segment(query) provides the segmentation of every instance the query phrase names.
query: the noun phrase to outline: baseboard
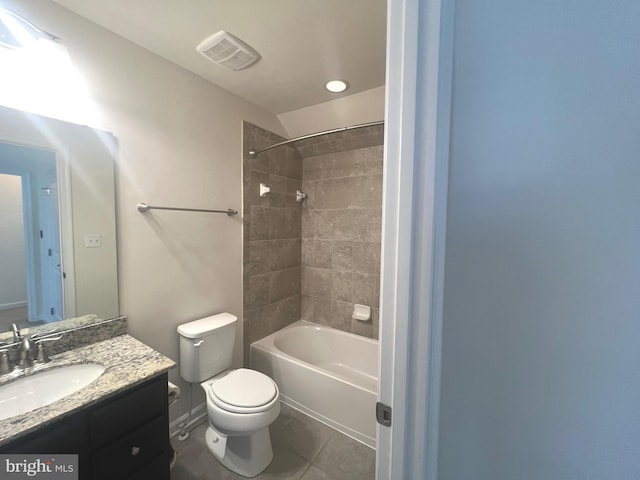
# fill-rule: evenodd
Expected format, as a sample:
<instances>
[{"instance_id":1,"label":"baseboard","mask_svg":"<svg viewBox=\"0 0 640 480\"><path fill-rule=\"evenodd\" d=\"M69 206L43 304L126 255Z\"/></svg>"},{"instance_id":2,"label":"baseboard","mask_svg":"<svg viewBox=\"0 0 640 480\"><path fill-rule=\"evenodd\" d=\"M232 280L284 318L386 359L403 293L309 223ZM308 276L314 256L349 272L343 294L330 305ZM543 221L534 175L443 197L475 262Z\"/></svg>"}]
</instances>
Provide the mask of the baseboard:
<instances>
[{"instance_id":1,"label":"baseboard","mask_svg":"<svg viewBox=\"0 0 640 480\"><path fill-rule=\"evenodd\" d=\"M0 304L0 310L6 310L10 309L26 307L27 305L27 301L22 301L18 302L14 302L2 304Z\"/></svg>"},{"instance_id":2,"label":"baseboard","mask_svg":"<svg viewBox=\"0 0 640 480\"><path fill-rule=\"evenodd\" d=\"M205 421L207 421L207 414L206 403L204 402L191 409L191 421L186 427L187 430L191 430ZM187 422L189 415L187 412L169 424L169 432L170 438L176 437L180 431L180 425Z\"/></svg>"}]
</instances>

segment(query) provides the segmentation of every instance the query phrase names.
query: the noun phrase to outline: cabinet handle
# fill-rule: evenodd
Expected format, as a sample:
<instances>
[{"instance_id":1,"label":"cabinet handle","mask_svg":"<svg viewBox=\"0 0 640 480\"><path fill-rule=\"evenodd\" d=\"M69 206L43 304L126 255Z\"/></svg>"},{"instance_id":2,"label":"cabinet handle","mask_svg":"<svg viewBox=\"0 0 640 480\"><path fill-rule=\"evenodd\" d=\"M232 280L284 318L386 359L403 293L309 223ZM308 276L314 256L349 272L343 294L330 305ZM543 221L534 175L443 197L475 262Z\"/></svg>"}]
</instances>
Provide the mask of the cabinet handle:
<instances>
[{"instance_id":1,"label":"cabinet handle","mask_svg":"<svg viewBox=\"0 0 640 480\"><path fill-rule=\"evenodd\" d=\"M135 446L131 448L131 455L134 456L138 455L139 454L141 449L139 447Z\"/></svg>"}]
</instances>

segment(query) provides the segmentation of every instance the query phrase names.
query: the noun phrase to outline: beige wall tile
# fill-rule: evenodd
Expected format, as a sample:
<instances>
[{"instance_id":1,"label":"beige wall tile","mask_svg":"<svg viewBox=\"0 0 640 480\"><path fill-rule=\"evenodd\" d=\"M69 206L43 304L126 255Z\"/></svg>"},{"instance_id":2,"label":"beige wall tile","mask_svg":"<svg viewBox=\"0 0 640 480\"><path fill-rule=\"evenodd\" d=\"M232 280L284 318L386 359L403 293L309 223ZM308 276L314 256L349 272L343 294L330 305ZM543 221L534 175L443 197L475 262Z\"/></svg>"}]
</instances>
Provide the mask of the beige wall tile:
<instances>
[{"instance_id":1,"label":"beige wall tile","mask_svg":"<svg viewBox=\"0 0 640 480\"><path fill-rule=\"evenodd\" d=\"M296 267L275 271L270 274L268 302L270 304L292 296L300 294L300 286L301 272L300 267Z\"/></svg>"},{"instance_id":2,"label":"beige wall tile","mask_svg":"<svg viewBox=\"0 0 640 480\"><path fill-rule=\"evenodd\" d=\"M257 240L269 240L271 219L270 209L266 207L251 206L250 213L251 217L250 230L250 240L254 241Z\"/></svg>"},{"instance_id":3,"label":"beige wall tile","mask_svg":"<svg viewBox=\"0 0 640 480\"><path fill-rule=\"evenodd\" d=\"M314 262L314 240L312 239L303 238L301 241L301 262L303 266L313 266Z\"/></svg>"},{"instance_id":4,"label":"beige wall tile","mask_svg":"<svg viewBox=\"0 0 640 480\"><path fill-rule=\"evenodd\" d=\"M270 255L269 258L270 260L268 270L273 271L298 266L301 264L301 242L300 238L288 239L272 240L268 242L268 246Z\"/></svg>"},{"instance_id":5,"label":"beige wall tile","mask_svg":"<svg viewBox=\"0 0 640 480\"><path fill-rule=\"evenodd\" d=\"M367 336L376 336L378 315L382 179L383 129L374 127L335 134L300 145L276 148L251 160L245 153L243 178L245 210L245 311L249 316L247 342L264 336L300 318ZM279 137L247 123L244 143L254 148L277 142ZM376 319L365 324L353 323L351 318L355 301L372 306ZM260 199L256 188L262 182L272 187L273 194L267 199ZM295 201L295 193L299 188L309 196L301 205ZM298 151L304 151L307 157L303 159ZM265 299L265 278L267 294Z\"/></svg>"},{"instance_id":6,"label":"beige wall tile","mask_svg":"<svg viewBox=\"0 0 640 480\"><path fill-rule=\"evenodd\" d=\"M334 300L333 305L333 317L329 325L333 327L347 332L351 332L351 320L353 308L353 304L350 302L346 302L338 300Z\"/></svg>"},{"instance_id":7,"label":"beige wall tile","mask_svg":"<svg viewBox=\"0 0 640 480\"><path fill-rule=\"evenodd\" d=\"M358 208L381 209L382 199L382 175L369 175L363 176L347 177L333 180L332 189L333 203L332 208Z\"/></svg>"},{"instance_id":8,"label":"beige wall tile","mask_svg":"<svg viewBox=\"0 0 640 480\"><path fill-rule=\"evenodd\" d=\"M256 275L266 273L270 271L271 255L272 250L271 247L271 242L267 240L261 240L259 241L255 241L247 242L249 247L249 254L248 273L251 275Z\"/></svg>"},{"instance_id":9,"label":"beige wall tile","mask_svg":"<svg viewBox=\"0 0 640 480\"><path fill-rule=\"evenodd\" d=\"M361 132L357 137L345 135L333 137L325 143L308 146L308 152L317 153L327 148L334 152L303 159L303 190L308 188L311 194L308 203L303 207L302 229L305 240L303 256L314 267L302 275L302 291L307 295L303 302L303 314L312 321L371 337L376 334L376 327L373 321L364 324L352 323L353 304L357 302L376 308L379 302L379 285L383 150L381 145L369 146L376 132ZM330 271L331 283L330 295L326 296L326 271ZM364 146L366 147L347 151L337 151ZM327 252L329 244L331 248L330 261ZM328 315L330 305L333 317Z\"/></svg>"},{"instance_id":10,"label":"beige wall tile","mask_svg":"<svg viewBox=\"0 0 640 480\"><path fill-rule=\"evenodd\" d=\"M352 271L354 264L353 242L349 241L333 241L332 258L332 269L340 271Z\"/></svg>"},{"instance_id":11,"label":"beige wall tile","mask_svg":"<svg viewBox=\"0 0 640 480\"><path fill-rule=\"evenodd\" d=\"M332 271L329 269L313 268L312 280L311 289L311 293L313 296L320 297L328 299L332 297Z\"/></svg>"},{"instance_id":12,"label":"beige wall tile","mask_svg":"<svg viewBox=\"0 0 640 480\"><path fill-rule=\"evenodd\" d=\"M374 337L374 325L372 320L367 321L365 322L358 320L352 318L351 323L351 332L360 335L372 338Z\"/></svg>"},{"instance_id":13,"label":"beige wall tile","mask_svg":"<svg viewBox=\"0 0 640 480\"><path fill-rule=\"evenodd\" d=\"M249 281L248 298L248 303L247 305L249 310L253 310L269 304L269 295L270 275L268 272L267 274L251 276Z\"/></svg>"},{"instance_id":14,"label":"beige wall tile","mask_svg":"<svg viewBox=\"0 0 640 480\"><path fill-rule=\"evenodd\" d=\"M353 240L358 241L373 242L380 241L381 231L381 210L377 209L360 209L358 210L352 210L352 227L351 231Z\"/></svg>"},{"instance_id":15,"label":"beige wall tile","mask_svg":"<svg viewBox=\"0 0 640 480\"><path fill-rule=\"evenodd\" d=\"M356 303L366 305L372 307L378 307L378 296L377 294L378 290L379 276L377 275L364 274L360 273L353 273L353 302Z\"/></svg>"},{"instance_id":16,"label":"beige wall tile","mask_svg":"<svg viewBox=\"0 0 640 480\"><path fill-rule=\"evenodd\" d=\"M336 271L332 269L332 298L346 302L353 302L353 276L352 272Z\"/></svg>"},{"instance_id":17,"label":"beige wall tile","mask_svg":"<svg viewBox=\"0 0 640 480\"><path fill-rule=\"evenodd\" d=\"M332 254L333 242L329 240L314 240L313 266L320 268L324 268L328 269L332 268Z\"/></svg>"},{"instance_id":18,"label":"beige wall tile","mask_svg":"<svg viewBox=\"0 0 640 480\"><path fill-rule=\"evenodd\" d=\"M301 269L301 295L313 296L313 292L314 278L315 269L312 267L303 266Z\"/></svg>"},{"instance_id":19,"label":"beige wall tile","mask_svg":"<svg viewBox=\"0 0 640 480\"><path fill-rule=\"evenodd\" d=\"M335 210L316 210L312 212L312 221L313 229L312 236L316 239L326 239L330 240L339 239L343 238L337 238L336 231L337 215ZM346 228L347 222L344 222L344 228Z\"/></svg>"},{"instance_id":20,"label":"beige wall tile","mask_svg":"<svg viewBox=\"0 0 640 480\"><path fill-rule=\"evenodd\" d=\"M353 272L375 274L380 272L380 256L381 244L377 242L353 242Z\"/></svg>"},{"instance_id":21,"label":"beige wall tile","mask_svg":"<svg viewBox=\"0 0 640 480\"><path fill-rule=\"evenodd\" d=\"M308 295L302 294L301 297L301 319L309 320L313 321L314 313L314 298Z\"/></svg>"},{"instance_id":22,"label":"beige wall tile","mask_svg":"<svg viewBox=\"0 0 640 480\"><path fill-rule=\"evenodd\" d=\"M314 182L314 195L315 195L313 207L317 209L328 209L337 208L336 205L334 189L334 179L327 179L325 180L319 180Z\"/></svg>"},{"instance_id":23,"label":"beige wall tile","mask_svg":"<svg viewBox=\"0 0 640 480\"><path fill-rule=\"evenodd\" d=\"M301 218L303 206L295 201L295 191L301 188L302 172L302 158L293 146L280 147L260 154L255 158L250 158L247 151L251 148L260 148L284 140L277 135L245 122L243 138L243 199L244 207L243 262L245 273L243 277L245 332L243 342L246 354L250 343L271 333L300 318L301 258ZM264 183L271 187L272 193L263 198L259 196L259 183Z\"/></svg>"}]
</instances>

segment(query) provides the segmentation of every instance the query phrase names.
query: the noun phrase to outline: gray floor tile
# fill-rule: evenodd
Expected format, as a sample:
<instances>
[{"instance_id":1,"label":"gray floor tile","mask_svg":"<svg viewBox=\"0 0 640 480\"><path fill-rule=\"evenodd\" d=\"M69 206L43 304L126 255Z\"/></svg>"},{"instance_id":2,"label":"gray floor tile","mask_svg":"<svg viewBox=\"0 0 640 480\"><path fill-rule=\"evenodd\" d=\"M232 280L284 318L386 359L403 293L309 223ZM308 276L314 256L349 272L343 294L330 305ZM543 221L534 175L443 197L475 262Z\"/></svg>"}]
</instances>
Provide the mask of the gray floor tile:
<instances>
[{"instance_id":1,"label":"gray floor tile","mask_svg":"<svg viewBox=\"0 0 640 480\"><path fill-rule=\"evenodd\" d=\"M295 418L298 413L298 411L287 405L281 403L281 409L280 413L278 417L270 427L271 436L274 436L273 430L276 429L280 430L285 429L288 424Z\"/></svg>"},{"instance_id":2,"label":"gray floor tile","mask_svg":"<svg viewBox=\"0 0 640 480\"><path fill-rule=\"evenodd\" d=\"M274 458L270 466L254 479L259 480L370 480L374 479L375 451L309 417L283 404L281 413L270 429L274 453ZM244 478L228 470L215 459L206 446L204 437L207 426L206 422L193 429L188 439L183 442L173 439L172 444L178 456L176 463L171 473L171 480L240 480Z\"/></svg>"},{"instance_id":3,"label":"gray floor tile","mask_svg":"<svg viewBox=\"0 0 640 480\"><path fill-rule=\"evenodd\" d=\"M321 470L317 466L311 465L307 471L306 471L301 480L338 480Z\"/></svg>"},{"instance_id":4,"label":"gray floor tile","mask_svg":"<svg viewBox=\"0 0 640 480\"><path fill-rule=\"evenodd\" d=\"M356 480L372 480L375 475L374 467L375 461L375 451L343 434L335 432L322 451L314 461L313 464L328 474L339 480L343 479Z\"/></svg>"},{"instance_id":5,"label":"gray floor tile","mask_svg":"<svg viewBox=\"0 0 640 480\"><path fill-rule=\"evenodd\" d=\"M271 437L273 442L283 445L299 455L307 461L313 461L324 447L334 431L333 429L300 412L294 410L289 416L290 417L286 423L275 425L271 430Z\"/></svg>"},{"instance_id":6,"label":"gray floor tile","mask_svg":"<svg viewBox=\"0 0 640 480\"><path fill-rule=\"evenodd\" d=\"M257 480L299 480L310 465L308 462L290 450L274 444L274 458L272 462L266 470L255 478Z\"/></svg>"}]
</instances>

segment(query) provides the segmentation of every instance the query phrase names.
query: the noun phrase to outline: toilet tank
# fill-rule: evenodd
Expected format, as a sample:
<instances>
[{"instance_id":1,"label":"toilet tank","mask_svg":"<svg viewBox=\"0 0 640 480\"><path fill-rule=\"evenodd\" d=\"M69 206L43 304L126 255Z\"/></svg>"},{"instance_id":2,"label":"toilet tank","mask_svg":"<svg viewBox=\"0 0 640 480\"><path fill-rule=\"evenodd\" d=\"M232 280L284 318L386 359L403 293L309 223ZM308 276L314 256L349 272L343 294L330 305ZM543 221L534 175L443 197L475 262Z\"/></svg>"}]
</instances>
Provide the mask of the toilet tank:
<instances>
[{"instance_id":1,"label":"toilet tank","mask_svg":"<svg viewBox=\"0 0 640 480\"><path fill-rule=\"evenodd\" d=\"M230 368L232 360L236 328L237 317L228 313L222 313L180 325L177 329L180 336L180 369L181 377L189 382L202 382Z\"/></svg>"}]
</instances>

